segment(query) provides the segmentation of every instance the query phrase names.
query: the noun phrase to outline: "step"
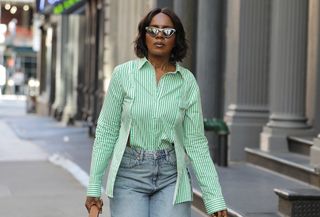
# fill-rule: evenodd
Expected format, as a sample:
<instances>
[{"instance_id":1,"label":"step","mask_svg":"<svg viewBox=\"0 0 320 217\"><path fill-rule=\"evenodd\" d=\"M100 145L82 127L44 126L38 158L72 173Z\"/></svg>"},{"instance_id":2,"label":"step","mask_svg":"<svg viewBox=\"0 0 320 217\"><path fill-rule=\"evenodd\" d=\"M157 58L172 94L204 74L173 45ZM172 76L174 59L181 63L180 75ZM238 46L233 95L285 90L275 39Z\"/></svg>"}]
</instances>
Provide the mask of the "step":
<instances>
[{"instance_id":1,"label":"step","mask_svg":"<svg viewBox=\"0 0 320 217\"><path fill-rule=\"evenodd\" d=\"M313 217L319 217L320 211L320 191L317 189L274 189L274 192L278 195L279 201L278 205L279 211L284 217L306 217L304 216Z\"/></svg>"},{"instance_id":2,"label":"step","mask_svg":"<svg viewBox=\"0 0 320 217\"><path fill-rule=\"evenodd\" d=\"M199 213L203 215L203 217L208 216L207 214L206 216L206 212L204 204L202 197L202 195L197 189L193 188L193 200L192 205L193 213L195 210ZM239 213L228 207L227 209L228 211L228 217L245 217L245 216Z\"/></svg>"},{"instance_id":3,"label":"step","mask_svg":"<svg viewBox=\"0 0 320 217\"><path fill-rule=\"evenodd\" d=\"M247 162L276 172L280 174L288 176L304 182L315 186L320 188L320 171L314 167L309 164L310 160L308 156L287 152L276 152L278 153L265 152L258 149L245 148L247 160Z\"/></svg>"},{"instance_id":4,"label":"step","mask_svg":"<svg viewBox=\"0 0 320 217\"><path fill-rule=\"evenodd\" d=\"M238 211L233 210L233 209L228 207L228 217L278 217L280 216L276 213L271 212L267 213L260 212L250 213L243 214ZM203 217L205 217L208 215L205 215L205 209L201 194L200 192L195 189L193 189L193 201L192 206L193 210L197 210L202 213ZM199 216L201 216L200 214Z\"/></svg>"},{"instance_id":5,"label":"step","mask_svg":"<svg viewBox=\"0 0 320 217\"><path fill-rule=\"evenodd\" d=\"M310 149L313 144L313 141L314 137L299 137L292 136L288 137L288 148L290 152L301 154L309 156L310 154Z\"/></svg>"},{"instance_id":6,"label":"step","mask_svg":"<svg viewBox=\"0 0 320 217\"><path fill-rule=\"evenodd\" d=\"M310 188L314 189L314 187L306 183L300 181L277 173L252 164L241 162L231 162L228 167L221 167L217 166L216 169L219 176L222 192L225 198L228 209L228 211L235 211L239 214L232 216L255 217L279 217L278 212L278 197L274 194L273 189L278 188L289 188L294 189L301 188ZM198 191L197 195L194 194L194 204L201 199L200 187L192 170L190 172L194 189ZM231 212L229 212L229 216L231 216ZM199 199L196 198L198 194Z\"/></svg>"}]
</instances>

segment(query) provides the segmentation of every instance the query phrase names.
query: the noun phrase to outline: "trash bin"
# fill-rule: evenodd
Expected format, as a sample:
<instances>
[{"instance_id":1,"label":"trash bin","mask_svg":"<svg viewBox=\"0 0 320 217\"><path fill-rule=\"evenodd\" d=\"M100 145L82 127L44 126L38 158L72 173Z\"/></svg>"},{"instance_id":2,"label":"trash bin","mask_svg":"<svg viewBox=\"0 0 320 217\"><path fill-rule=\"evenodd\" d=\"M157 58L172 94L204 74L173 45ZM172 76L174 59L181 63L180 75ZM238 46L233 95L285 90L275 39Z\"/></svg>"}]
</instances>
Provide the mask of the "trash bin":
<instances>
[{"instance_id":1,"label":"trash bin","mask_svg":"<svg viewBox=\"0 0 320 217\"><path fill-rule=\"evenodd\" d=\"M228 139L229 131L228 127L224 121L223 120L215 119L206 119L205 117L204 122L204 127L205 131L212 131L218 136L217 153L217 159L215 159L217 165L226 167L227 165L228 167Z\"/></svg>"}]
</instances>

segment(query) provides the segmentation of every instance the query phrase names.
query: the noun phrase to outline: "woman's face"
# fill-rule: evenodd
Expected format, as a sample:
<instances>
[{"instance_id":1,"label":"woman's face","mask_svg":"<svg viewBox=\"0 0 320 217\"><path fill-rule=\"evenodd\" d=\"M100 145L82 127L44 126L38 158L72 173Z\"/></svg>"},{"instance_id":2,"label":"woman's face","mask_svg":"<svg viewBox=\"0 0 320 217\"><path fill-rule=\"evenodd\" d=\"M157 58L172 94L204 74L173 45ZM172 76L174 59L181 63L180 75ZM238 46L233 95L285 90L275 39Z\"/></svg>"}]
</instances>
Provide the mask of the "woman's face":
<instances>
[{"instance_id":1,"label":"woman's face","mask_svg":"<svg viewBox=\"0 0 320 217\"><path fill-rule=\"evenodd\" d=\"M171 54L171 52L175 44L175 33L170 36L165 36L164 32L160 31L157 35L146 33L146 44L148 51L148 58L153 57L169 58ZM174 25L170 18L170 17L163 13L159 13L153 17L149 25L149 27L155 27L163 29L164 28L174 28Z\"/></svg>"}]
</instances>

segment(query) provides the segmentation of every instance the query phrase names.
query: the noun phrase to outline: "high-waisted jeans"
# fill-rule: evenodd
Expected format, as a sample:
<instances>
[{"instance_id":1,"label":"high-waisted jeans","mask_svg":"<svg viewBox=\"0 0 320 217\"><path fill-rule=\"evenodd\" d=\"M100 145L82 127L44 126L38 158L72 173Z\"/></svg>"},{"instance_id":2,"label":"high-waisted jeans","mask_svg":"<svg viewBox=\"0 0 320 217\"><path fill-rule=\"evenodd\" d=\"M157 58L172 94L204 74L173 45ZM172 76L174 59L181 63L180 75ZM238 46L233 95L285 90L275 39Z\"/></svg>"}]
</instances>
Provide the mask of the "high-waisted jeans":
<instances>
[{"instance_id":1,"label":"high-waisted jeans","mask_svg":"<svg viewBox=\"0 0 320 217\"><path fill-rule=\"evenodd\" d=\"M126 147L115 182L114 191L114 196L110 200L111 217L191 217L191 201L175 204L173 204L175 186L177 178L176 159L174 149L154 151L146 151L139 148Z\"/></svg>"}]
</instances>

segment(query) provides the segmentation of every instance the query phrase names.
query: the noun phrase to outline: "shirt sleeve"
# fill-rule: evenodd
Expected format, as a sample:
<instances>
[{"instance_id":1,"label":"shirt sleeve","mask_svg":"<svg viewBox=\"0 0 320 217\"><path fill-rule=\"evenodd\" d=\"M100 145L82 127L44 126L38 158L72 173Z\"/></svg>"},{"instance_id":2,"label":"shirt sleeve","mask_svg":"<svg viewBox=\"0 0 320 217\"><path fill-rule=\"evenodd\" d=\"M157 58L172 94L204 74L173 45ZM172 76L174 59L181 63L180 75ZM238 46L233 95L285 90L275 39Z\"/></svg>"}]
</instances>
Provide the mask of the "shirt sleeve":
<instances>
[{"instance_id":1,"label":"shirt sleeve","mask_svg":"<svg viewBox=\"0 0 320 217\"><path fill-rule=\"evenodd\" d=\"M120 71L115 70L112 76L106 96L98 119L96 131L96 135L93 147L90 172L89 183L87 191L87 196L101 197L101 189L102 179L105 173L107 167L116 142L118 138L121 120L122 107L123 99L123 89L120 81Z\"/></svg>"},{"instance_id":2,"label":"shirt sleeve","mask_svg":"<svg viewBox=\"0 0 320 217\"><path fill-rule=\"evenodd\" d=\"M183 125L184 129L184 141L185 147L187 154L190 159L197 179L202 193L203 200L208 214L211 214L218 211L226 209L226 205L222 194L220 185L217 173L209 152L208 142L204 134L204 127L199 88L195 80L191 90L191 95L189 107L187 108Z\"/></svg>"}]
</instances>

